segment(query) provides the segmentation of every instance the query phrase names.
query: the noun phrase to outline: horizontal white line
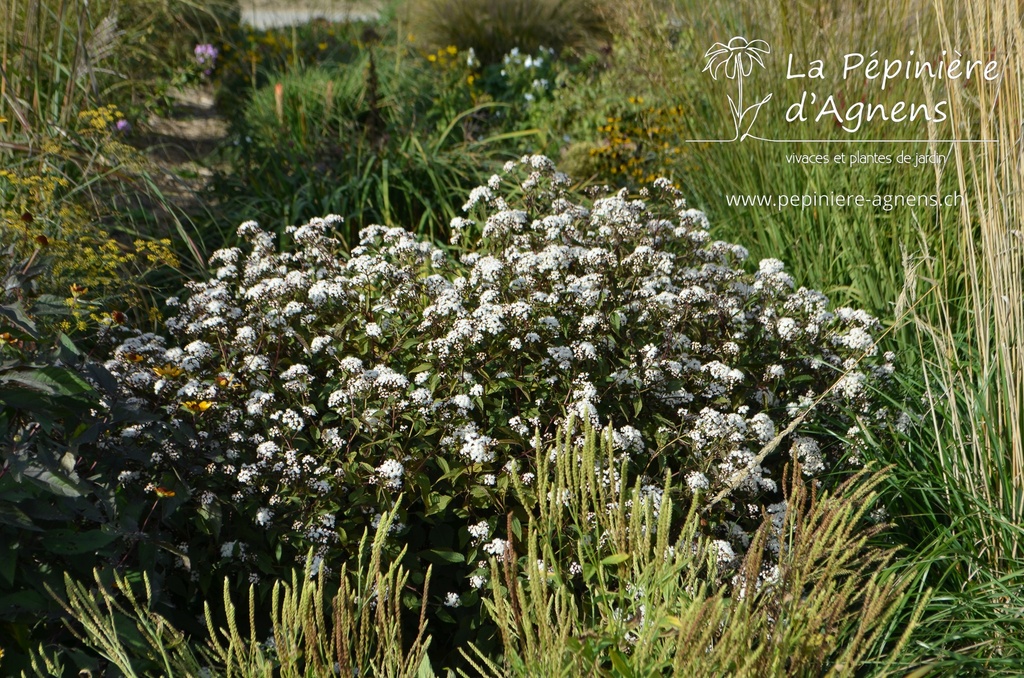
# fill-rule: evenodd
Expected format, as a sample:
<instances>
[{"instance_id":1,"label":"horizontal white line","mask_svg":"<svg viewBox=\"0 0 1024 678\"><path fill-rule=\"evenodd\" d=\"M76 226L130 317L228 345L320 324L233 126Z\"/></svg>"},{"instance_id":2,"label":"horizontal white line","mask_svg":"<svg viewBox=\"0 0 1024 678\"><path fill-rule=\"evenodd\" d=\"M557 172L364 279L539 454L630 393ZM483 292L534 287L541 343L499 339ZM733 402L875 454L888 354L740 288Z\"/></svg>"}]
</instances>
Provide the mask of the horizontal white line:
<instances>
[{"instance_id":1,"label":"horizontal white line","mask_svg":"<svg viewBox=\"0 0 1024 678\"><path fill-rule=\"evenodd\" d=\"M895 140L885 139L770 139L747 135L744 139L753 139L773 143L921 143L950 144L991 143L999 143L999 140L941 140L919 139L899 139ZM734 143L738 140L684 140L688 143Z\"/></svg>"}]
</instances>

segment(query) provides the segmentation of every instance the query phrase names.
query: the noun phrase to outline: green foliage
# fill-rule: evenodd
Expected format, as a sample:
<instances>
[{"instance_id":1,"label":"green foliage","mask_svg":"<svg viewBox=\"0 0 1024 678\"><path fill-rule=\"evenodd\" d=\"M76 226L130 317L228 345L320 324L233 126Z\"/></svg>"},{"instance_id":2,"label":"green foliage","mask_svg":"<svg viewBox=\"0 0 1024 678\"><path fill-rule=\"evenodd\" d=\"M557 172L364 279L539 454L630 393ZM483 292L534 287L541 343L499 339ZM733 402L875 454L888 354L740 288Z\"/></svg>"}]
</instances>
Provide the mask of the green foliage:
<instances>
[{"instance_id":1,"label":"green foliage","mask_svg":"<svg viewBox=\"0 0 1024 678\"><path fill-rule=\"evenodd\" d=\"M611 58L591 69L578 69L565 73L551 100L535 109L532 124L552 130L545 151L550 155L564 154L566 169L576 175L634 188L656 176L668 176L695 206L706 211L715 224L716 236L745 243L755 258L787 254L787 261L797 272L798 283L812 285L837 298L885 316L903 287L901 247L915 249L922 235L932 242L942 242L939 219L953 217L957 208L896 205L891 209L819 206L778 209L727 203L730 196L877 195L947 196L957 191L953 173L946 172L938 186L933 168L883 163L850 164L850 150L870 148L856 143L827 144L823 142L891 138L928 138L927 125L920 121L905 124L864 122L851 134L829 116L802 124L787 123L785 110L806 91L835 94L842 115L856 102L890 106L899 101L922 102L924 95L917 81L895 83L885 90L841 80L841 69L826 69L828 80L809 86L806 78L786 78L789 54L797 65L824 58L830 64L858 45L868 45L882 53L906 53L906 24L893 17L914 17L921 35L934 34L931 9L896 0L872 5L869 12L860 12L850 2L824 3L798 19L781 3L768 9L756 1L711 9L696 3L678 3L666 14L648 6L635 11L636 20L618 24ZM714 80L705 70L705 52L716 41L727 41L731 35L772 38L771 52L745 85L750 98L772 92L773 98L762 107L750 133L765 139L822 139L815 143L771 143L753 138L731 144L699 142L732 138L735 133L726 97L736 95L736 83L724 77ZM820 154L826 147L830 156L847 151L845 163L809 166L787 160L789 154ZM927 144L874 148L884 154L926 153Z\"/></svg>"},{"instance_id":2,"label":"green foliage","mask_svg":"<svg viewBox=\"0 0 1024 678\"><path fill-rule=\"evenodd\" d=\"M136 409L117 402L117 386L109 372L85 356L65 334L43 331L74 314L60 301L42 296L25 302L5 300L0 305L0 631L5 640L5 669L26 668L24 661L29 647L43 634L52 640L63 640L52 628L58 612L46 589L58 585L66 573L81 577L99 564L104 568L121 561L142 521L137 509L125 506L118 496L116 472L94 455L94 443L128 421L143 421L146 417ZM5 279L9 287L38 272L39 264L21 265ZM46 326L38 323L51 315Z\"/></svg>"},{"instance_id":3,"label":"green foliage","mask_svg":"<svg viewBox=\"0 0 1024 678\"><path fill-rule=\"evenodd\" d=\"M607 488L594 469L618 463L611 429L599 435L588 427L582 447L573 444L571 435L559 431L552 448L538 448L535 461L541 478L535 490L516 483L514 490L531 515L519 539L509 532L510 546L489 558L490 592L484 604L498 627L501 644L463 650L464 657L480 675L650 675L688 671L700 675L854 675L878 661L882 672L913 633L921 607L907 608L906 581L888 570L896 551L870 544L884 526L867 527L863 519L874 503L884 474L861 472L830 493L817 494L807 486L796 466L787 481L788 510L781 516L766 516L744 559L734 559L719 542L702 535L700 497L682 514L672 510L671 488L657 501L624 476L619 488ZM415 639L403 642L404 592L409 576L395 559L387 566L385 542L392 516L385 514L374 538L364 531L355 567L341 567L340 588L327 607L327 577L292 574L290 584L274 583L267 640L259 640L255 588L250 586L248 610L236 608L227 579L223 591L224 620L206 604L206 632L189 638L150 606L152 591L148 576L143 576L144 596L126 579L117 575L111 588L97 575L94 589L66 577L68 625L83 642L127 675L319 676L339 671L344 675L434 676L426 651L436 622L428 621L426 588L420 598ZM34 655L36 675L59 673L61 656ZM904 607L912 615L909 624L894 630L891 619ZM514 556L516 539L526 542L525 554Z\"/></svg>"},{"instance_id":4,"label":"green foliage","mask_svg":"<svg viewBox=\"0 0 1024 678\"><path fill-rule=\"evenodd\" d=\"M6 292L33 296L44 295L69 309L60 322L61 331L78 334L97 322L110 322L112 312L139 322L157 319L151 304L155 284L166 280L167 273L178 268L179 262L169 238L142 237L133 230L143 224L115 211L129 201L141 199L150 188L147 164L142 155L116 137L114 125L121 115L113 105L81 112L75 125L36 151L26 148L27 155L0 170L0 241L10 243L3 255L5 264L11 266ZM109 231L108 220L115 229L131 229L112 237ZM25 264L17 271L19 261Z\"/></svg>"},{"instance_id":5,"label":"green foliage","mask_svg":"<svg viewBox=\"0 0 1024 678\"><path fill-rule=\"evenodd\" d=\"M409 2L409 25L415 40L431 50L453 45L462 50L472 48L484 64L500 63L503 57L516 48L525 53L535 53L542 48L549 48L558 53L595 49L607 43L611 35L603 10L606 3L593 0L554 1L550 0L455 0L417 1Z\"/></svg>"},{"instance_id":6,"label":"green foliage","mask_svg":"<svg viewBox=\"0 0 1024 678\"><path fill-rule=\"evenodd\" d=\"M142 112L161 106L177 69L191 60L194 43L210 41L238 17L238 3L234 0L168 0L159 4L137 0L114 2L107 0L41 0L29 3L7 0L0 4L0 51L6 82L0 105L0 117L8 120L7 131L37 132L45 125L65 126L73 122L78 111L114 103L134 119L143 117Z\"/></svg>"},{"instance_id":7,"label":"green foliage","mask_svg":"<svg viewBox=\"0 0 1024 678\"><path fill-rule=\"evenodd\" d=\"M241 115L246 104L255 91L273 83L276 79L302 73L308 69L327 68L348 64L358 57L363 48L379 39L372 25L353 23L335 23L322 20L315 20L305 24L283 28L257 29L242 25L233 25L223 35L219 44L220 55L213 77L218 86L216 92L219 109L232 119Z\"/></svg>"},{"instance_id":8,"label":"green foliage","mask_svg":"<svg viewBox=\"0 0 1024 678\"><path fill-rule=\"evenodd\" d=\"M321 674L338 661L343 673L429 674L427 626L436 664L499 675L814 674L1016 671L1024 654L1021 605L1020 311L1019 162L1019 7L1014 3L817 2L795 14L786 3L538 2L423 2L373 25L325 23L265 31L238 28L232 3L0 0L0 233L8 263L0 321L0 664L5 674L30 669L27 650L46 640L35 660L39 675L104 668L84 646L100 650L122 673L196 675L216 665L235 675ZM619 260L597 309L608 321L591 337L571 301L584 276L515 294L522 280L483 268L523 243L494 236L503 210L492 204L455 223L463 241L418 259L412 234L376 228L357 246L356 230L376 221L442 240L469 187L483 181L507 154L532 151L540 145L578 176L630 188L665 174L713 218L715 234L748 244L755 259L785 254L796 279L884 316L902 289L898 314L915 322L893 333L904 374L871 396L885 425L832 397L855 384L818 347L746 340L734 366L777 402L731 394L697 399L714 412L779 414L823 393L826 405L763 445L733 450L786 490L735 494L750 473L714 471L730 450L724 439L711 441L715 462L698 464L698 407L684 415L662 398L686 380L659 388L644 380L673 370L673 360L644 358L677 334L610 296L625 289L664 291ZM734 84L708 78L701 56L713 40L773 37L773 52L747 93L773 92L751 132L770 139L801 136L782 113L806 85L783 77L786 53L798 64L861 47L905 54L908 39L1005 59L999 92L953 88L957 135L1004 142L953 154L946 171L878 165L811 167L786 161L802 148L745 140L739 148L689 142L733 135L725 98ZM230 224L255 216L275 231L327 212L342 213L321 253L345 266L380 265L348 290L361 298L326 320L285 314L285 302L307 303L301 293L252 310L257 337L250 347L218 329L218 312L192 318L170 347L148 336L115 352L109 371L85 355L122 331L123 313L147 320L158 270L178 256L205 270L202 252ZM206 244L163 195L125 125L166 106L168 88L200 78L194 43L217 43L222 57L208 77L234 127L214 193L221 217L208 216ZM948 194L956 188L968 198L961 210L752 209L726 203L724 196L835 193ZM783 439L814 440L825 460L878 458L899 465L884 477L862 474L831 493L809 487L795 471L782 482ZM514 350L504 329L441 354L442 341L490 315L495 300L536 304L516 332L548 313L559 328ZM729 363L723 314L691 310L692 359ZM278 468L246 483L246 450L269 440L298 460L300 483ZM884 92L829 74L841 107L865 97L884 104L921 97L900 83ZM326 402L359 379L342 375L342 358L358 358L360 379L406 378L404 393L349 391L343 408ZM552 219L522 177L506 199L548 229ZM616 426L605 440L554 430L571 412ZM884 535L861 524L881 487L897 529ZM45 593L64 583L79 639L54 631L59 610ZM738 251L719 243L710 260L695 261L672 282L716 266L740 269ZM904 391L922 395L931 424L907 432L902 397ZM305 480L306 456L332 465L327 498ZM275 266L325 271L316 255L296 260L290 231ZM547 348L586 351L585 339L599 355L556 369ZM863 139L874 133L819 124L812 138ZM265 268L239 288L239 298L284 276ZM312 371L287 391L274 380L299 363ZM418 392L427 389L435 420L401 402ZM465 315L439 313L441 288L457 295ZM213 347L198 373L186 363L199 339ZM301 432L282 432L285 411L311 418ZM248 412L256 392L273 394L273 406ZM268 356L269 368L239 367L258 354ZM878 545L895 539L911 546L902 554ZM341 593L326 582L341 561ZM539 229L532 254L551 252ZM538 428L546 455L528 451ZM484 439L479 460L460 450ZM159 240L174 230L177 253Z\"/></svg>"},{"instance_id":9,"label":"green foliage","mask_svg":"<svg viewBox=\"0 0 1024 678\"><path fill-rule=\"evenodd\" d=\"M901 469L894 483L895 512L906 517L901 524L902 539L915 547L905 567L916 570L937 592L922 621L922 632L903 660L906 667L916 659L932 659L936 671L972 675L1016 673L1024 660L1024 626L1021 622L1024 538L1022 501L1024 452L1020 400L1024 376L1020 359L1024 334L1022 315L1024 249L1019 229L1024 211L1024 169L1020 155L1009 150L1020 143L1021 93L1024 89L1021 52L1008 49L999 62L1006 75L993 83L953 82L947 89L957 139L1000 139L1000 144L964 144L957 147L936 186L952 181L965 198L961 210L943 217L939 225L943 240L930 236L926 224L921 225L920 250L906 256L906 287L896 311L908 311L906 350L919 356L920 368L909 375L908 390L919 394L928 409L910 444L898 452L878 447L873 454L893 459ZM955 2L941 6L941 29L934 34L942 48L979 52L1024 40L1018 2L966 3ZM960 18L967 30L960 34L951 27L952 16Z\"/></svg>"},{"instance_id":10,"label":"green foliage","mask_svg":"<svg viewBox=\"0 0 1024 678\"><path fill-rule=\"evenodd\" d=\"M202 25L188 30L181 22L206 17L215 24L219 0L204 9L185 0L173 0L154 10L146 3L84 2L80 0L46 0L24 3L13 1L0 4L0 49L3 84L0 103L0 240L14 244L15 255L26 256L41 242L52 256L52 267L35 282L49 294L66 294L69 284L90 289L105 311L135 309L145 314L151 305L154 285L165 284L180 255L194 262L204 260L190 220L183 210L166 199L158 184L156 167L130 143L133 129L157 103L159 84L182 52L181 37L203 34ZM178 236L174 247L163 237L172 231ZM173 40L176 48L162 47Z\"/></svg>"},{"instance_id":11,"label":"green foliage","mask_svg":"<svg viewBox=\"0 0 1024 678\"><path fill-rule=\"evenodd\" d=\"M220 177L213 190L230 215L253 219L278 230L328 212L345 216L350 230L345 240L353 243L359 229L372 223L399 224L435 239L444 239L450 219L458 215L458 197L486 178L486 172L508 157L509 142L530 132L489 136L494 110L503 110L504 105L489 100L474 84L474 71L459 52L443 52L428 59L401 46L382 45L361 50L343 65L295 70L272 76L273 82L254 92L235 128L235 146L225 149L233 171Z\"/></svg>"},{"instance_id":12,"label":"green foliage","mask_svg":"<svg viewBox=\"0 0 1024 678\"><path fill-rule=\"evenodd\" d=\"M404 590L408 575L397 562L386 564L383 558L384 538L392 516L382 516L383 529L372 539L364 532L355 566L342 565L339 590L331 598L327 592L331 586L323 575L311 578L294 572L289 583L278 581L273 584L268 638L262 642L257 635L257 606L254 587L250 587L247 608L236 608L228 580L224 581L222 605L217 612L206 602L204 640L188 636L152 608L153 592L148 573L143 575L144 596L139 596L135 583L116 573L110 587L96 571L94 588L65 576L65 622L77 638L129 678L154 675L179 676L236 676L240 678L300 678L339 674L350 675L426 677L433 675L425 652L430 642L422 612L415 638L403 643L402 625ZM63 674L61 655L48 656L42 649L32 656L32 667L38 677Z\"/></svg>"}]
</instances>

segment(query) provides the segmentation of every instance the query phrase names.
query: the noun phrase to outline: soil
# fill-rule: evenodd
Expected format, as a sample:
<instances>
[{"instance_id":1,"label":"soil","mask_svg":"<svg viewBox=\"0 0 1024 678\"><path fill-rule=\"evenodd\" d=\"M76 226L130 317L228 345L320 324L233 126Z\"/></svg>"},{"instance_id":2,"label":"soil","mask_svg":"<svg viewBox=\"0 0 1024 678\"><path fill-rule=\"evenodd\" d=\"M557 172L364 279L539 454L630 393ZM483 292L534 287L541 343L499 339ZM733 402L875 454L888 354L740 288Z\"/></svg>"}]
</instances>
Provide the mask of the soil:
<instances>
[{"instance_id":1,"label":"soil","mask_svg":"<svg viewBox=\"0 0 1024 678\"><path fill-rule=\"evenodd\" d=\"M191 212L200 204L196 194L203 189L213 173L207 160L227 134L227 124L215 109L212 89L191 88L174 93L174 105L169 117L151 116L136 140L138 146L144 149L158 170L154 175L154 181L164 196L186 212Z\"/></svg>"}]
</instances>

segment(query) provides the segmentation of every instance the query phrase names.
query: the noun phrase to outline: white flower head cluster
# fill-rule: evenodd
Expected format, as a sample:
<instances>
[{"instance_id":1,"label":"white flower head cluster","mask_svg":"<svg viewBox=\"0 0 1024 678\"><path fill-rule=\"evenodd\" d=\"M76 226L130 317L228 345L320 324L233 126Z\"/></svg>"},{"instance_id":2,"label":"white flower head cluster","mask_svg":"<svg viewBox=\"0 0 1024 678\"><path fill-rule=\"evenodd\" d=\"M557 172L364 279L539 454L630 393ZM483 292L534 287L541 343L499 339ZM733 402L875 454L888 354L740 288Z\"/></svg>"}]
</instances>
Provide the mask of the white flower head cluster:
<instances>
[{"instance_id":1,"label":"white flower head cluster","mask_svg":"<svg viewBox=\"0 0 1024 678\"><path fill-rule=\"evenodd\" d=\"M402 480L405 469L403 465L398 461L393 459L389 459L376 468L376 474L382 484L386 487L393 490L399 490L402 486Z\"/></svg>"}]
</instances>

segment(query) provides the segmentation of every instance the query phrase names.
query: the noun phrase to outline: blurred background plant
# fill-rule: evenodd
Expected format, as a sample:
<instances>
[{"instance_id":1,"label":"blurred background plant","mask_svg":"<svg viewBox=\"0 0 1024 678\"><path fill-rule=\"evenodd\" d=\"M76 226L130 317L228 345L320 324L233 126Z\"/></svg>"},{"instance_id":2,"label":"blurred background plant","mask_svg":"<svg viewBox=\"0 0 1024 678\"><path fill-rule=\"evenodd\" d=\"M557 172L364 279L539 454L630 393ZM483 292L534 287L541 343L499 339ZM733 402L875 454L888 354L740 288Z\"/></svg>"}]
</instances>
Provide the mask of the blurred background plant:
<instances>
[{"instance_id":1,"label":"blurred background plant","mask_svg":"<svg viewBox=\"0 0 1024 678\"><path fill-rule=\"evenodd\" d=\"M18 260L46 260L48 264L27 285L15 288L20 294L56 296L76 300L80 309L86 302L97 314L128 313L134 321L156 322L159 318L153 303L154 281L160 281L160 272L180 268L171 238L149 235L123 211L130 207L120 198L131 199L146 178L146 157L121 139L124 119L113 104L99 108L81 111L63 136L43 142L38 153L26 146L26 158L14 158L0 172L0 241L10 244L5 254L9 266ZM80 316L73 325L66 319L60 329L65 332L81 332L87 328L87 316ZM116 231L119 237L112 236L108 229Z\"/></svg>"},{"instance_id":2,"label":"blurred background plant","mask_svg":"<svg viewBox=\"0 0 1024 678\"><path fill-rule=\"evenodd\" d=\"M346 217L347 241L352 242L359 229L370 224L405 225L441 241L451 220L459 214L458 196L486 178L486 173L511 157L508 140L528 135L529 131L511 132L494 139L486 119L488 109L498 105L481 97L475 88L473 72L456 49L426 56L410 52L404 44L367 47L344 64L296 69L275 76L275 82L254 91L239 118L234 121L233 144L223 151L228 170L217 175L212 187L215 202L237 221L243 214L277 230L322 214L335 213Z\"/></svg>"},{"instance_id":3,"label":"blurred background plant","mask_svg":"<svg viewBox=\"0 0 1024 678\"><path fill-rule=\"evenodd\" d=\"M565 57L608 48L613 30L603 9L608 3L603 0L503 0L496 2L484 0L409 0L402 15L413 40L430 50L453 45L461 50L472 48L483 64L498 64L514 50L524 54L537 54L541 48L548 48Z\"/></svg>"},{"instance_id":4,"label":"blurred background plant","mask_svg":"<svg viewBox=\"0 0 1024 678\"><path fill-rule=\"evenodd\" d=\"M194 44L215 42L228 26L237 23L238 7L236 0L169 0L160 3L69 0L5 0L0 6L0 23L3 27L0 60L4 74L3 95L0 99L0 116L16 120L22 132L41 131L47 125L68 126L79 111L115 103L131 120L144 118L144 113L168 103L169 89L178 71L194 59Z\"/></svg>"}]
</instances>

